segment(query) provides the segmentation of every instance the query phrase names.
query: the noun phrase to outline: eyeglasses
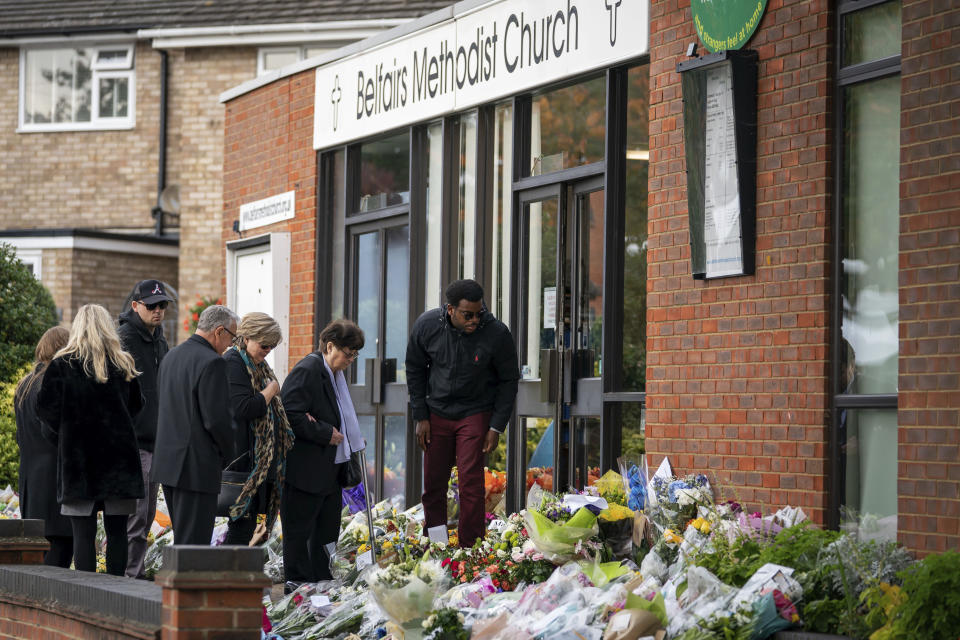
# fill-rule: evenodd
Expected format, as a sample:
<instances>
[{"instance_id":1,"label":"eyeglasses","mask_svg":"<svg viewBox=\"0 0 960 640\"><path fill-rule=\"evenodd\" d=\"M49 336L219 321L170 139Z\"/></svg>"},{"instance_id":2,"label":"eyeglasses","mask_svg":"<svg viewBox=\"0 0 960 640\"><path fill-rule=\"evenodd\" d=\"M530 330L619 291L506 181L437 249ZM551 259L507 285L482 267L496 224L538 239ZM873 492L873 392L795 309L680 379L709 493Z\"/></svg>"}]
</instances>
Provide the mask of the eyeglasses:
<instances>
[{"instance_id":1,"label":"eyeglasses","mask_svg":"<svg viewBox=\"0 0 960 640\"><path fill-rule=\"evenodd\" d=\"M484 313L484 310L474 312L472 311L467 311L457 308L456 310L466 321L470 321L474 318L481 319Z\"/></svg>"},{"instance_id":2,"label":"eyeglasses","mask_svg":"<svg viewBox=\"0 0 960 640\"><path fill-rule=\"evenodd\" d=\"M337 347L346 358L350 361L355 361L358 357L360 355L358 351L351 352L341 347Z\"/></svg>"},{"instance_id":3,"label":"eyeglasses","mask_svg":"<svg viewBox=\"0 0 960 640\"><path fill-rule=\"evenodd\" d=\"M232 336L232 341L236 341L238 338L237 334L236 334L224 325L220 325L226 332Z\"/></svg>"},{"instance_id":4,"label":"eyeglasses","mask_svg":"<svg viewBox=\"0 0 960 640\"><path fill-rule=\"evenodd\" d=\"M266 351L270 351L274 349L277 345L277 343L269 344L259 343L262 350Z\"/></svg>"},{"instance_id":5,"label":"eyeglasses","mask_svg":"<svg viewBox=\"0 0 960 640\"><path fill-rule=\"evenodd\" d=\"M166 309L168 305L168 301L162 301L154 303L146 303L140 302L140 304L143 304L148 310L152 311L158 308L162 310Z\"/></svg>"}]
</instances>

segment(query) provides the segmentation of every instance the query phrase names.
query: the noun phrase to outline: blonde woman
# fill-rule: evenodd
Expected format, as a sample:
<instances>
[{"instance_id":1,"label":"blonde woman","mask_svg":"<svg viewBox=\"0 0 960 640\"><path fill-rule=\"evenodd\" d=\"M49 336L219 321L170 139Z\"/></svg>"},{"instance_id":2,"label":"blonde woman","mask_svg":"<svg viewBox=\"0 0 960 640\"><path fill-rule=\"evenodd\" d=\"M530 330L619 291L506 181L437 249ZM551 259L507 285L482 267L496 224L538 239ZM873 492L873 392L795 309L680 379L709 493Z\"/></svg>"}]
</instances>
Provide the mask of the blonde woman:
<instances>
[{"instance_id":1,"label":"blonde woman","mask_svg":"<svg viewBox=\"0 0 960 640\"><path fill-rule=\"evenodd\" d=\"M245 471L249 474L239 497L231 511L225 544L247 545L253 537L258 513L266 513L266 532L271 529L279 511L281 490L284 482L285 462L287 453L293 445L294 436L279 396L280 386L266 358L282 339L282 332L277 322L266 313L252 312L243 316L238 325L236 342L223 356L226 361L235 435L237 439L235 451L239 457L228 467L233 471Z\"/></svg>"},{"instance_id":2,"label":"blonde woman","mask_svg":"<svg viewBox=\"0 0 960 640\"><path fill-rule=\"evenodd\" d=\"M132 356L123 350L109 313L102 306L89 304L81 307L75 316L67 345L56 354L43 377L38 403L38 412L45 425L44 433L57 447L57 498L61 505L61 513L70 517L73 533L74 564L77 570L96 571L95 537L98 511L102 511L107 540L106 562L108 574L124 575L127 557L126 524L128 515L134 511L136 499L145 497L133 418L142 408L142 397Z\"/></svg>"},{"instance_id":3,"label":"blonde woman","mask_svg":"<svg viewBox=\"0 0 960 640\"><path fill-rule=\"evenodd\" d=\"M66 327L57 326L45 331L35 350L35 361L33 369L20 381L15 391L14 404L16 427L16 440L19 447L20 461L18 478L21 514L23 518L44 520L44 535L50 544L50 549L44 554L44 564L66 568L70 567L73 551L72 530L69 518L62 515L56 497L55 477L51 472L57 461L57 449L41 435L41 423L37 414L37 399L46 368L57 352L67 344L70 332Z\"/></svg>"}]
</instances>

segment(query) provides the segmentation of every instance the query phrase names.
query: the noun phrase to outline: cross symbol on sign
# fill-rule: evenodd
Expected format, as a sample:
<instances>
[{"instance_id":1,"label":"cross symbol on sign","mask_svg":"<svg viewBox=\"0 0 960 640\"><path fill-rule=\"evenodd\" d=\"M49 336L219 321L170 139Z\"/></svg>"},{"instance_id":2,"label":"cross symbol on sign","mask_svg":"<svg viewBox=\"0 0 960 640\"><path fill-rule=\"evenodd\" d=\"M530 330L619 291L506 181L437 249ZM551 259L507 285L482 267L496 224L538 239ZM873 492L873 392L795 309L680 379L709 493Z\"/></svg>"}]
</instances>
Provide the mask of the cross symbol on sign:
<instances>
[{"instance_id":1,"label":"cross symbol on sign","mask_svg":"<svg viewBox=\"0 0 960 640\"><path fill-rule=\"evenodd\" d=\"M623 0L605 0L606 8L610 14L610 42L611 46L615 46L617 35L617 23L618 8L621 4Z\"/></svg>"},{"instance_id":2,"label":"cross symbol on sign","mask_svg":"<svg viewBox=\"0 0 960 640\"><path fill-rule=\"evenodd\" d=\"M339 74L335 78L334 87L331 93L331 102L333 105L333 130L336 131L338 124L338 113L339 103L341 99L342 92L339 86Z\"/></svg>"}]
</instances>

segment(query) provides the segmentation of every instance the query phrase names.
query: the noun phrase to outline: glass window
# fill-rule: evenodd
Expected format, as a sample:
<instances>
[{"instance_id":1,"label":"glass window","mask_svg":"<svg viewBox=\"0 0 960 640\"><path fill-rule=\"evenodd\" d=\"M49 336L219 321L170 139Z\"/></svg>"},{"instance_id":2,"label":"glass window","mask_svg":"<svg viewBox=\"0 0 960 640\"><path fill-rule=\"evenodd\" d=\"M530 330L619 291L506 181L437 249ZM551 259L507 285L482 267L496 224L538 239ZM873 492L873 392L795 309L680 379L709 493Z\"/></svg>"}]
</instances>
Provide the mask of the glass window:
<instances>
[{"instance_id":1,"label":"glass window","mask_svg":"<svg viewBox=\"0 0 960 640\"><path fill-rule=\"evenodd\" d=\"M383 467L384 477L384 499L390 499L399 503L401 509L406 507L404 498L406 470L405 464L406 458L406 448L407 418L402 415L387 415L384 419L384 463Z\"/></svg>"},{"instance_id":2,"label":"glass window","mask_svg":"<svg viewBox=\"0 0 960 640\"><path fill-rule=\"evenodd\" d=\"M23 69L21 126L28 130L60 130L69 129L126 128L133 125L133 111L134 80L132 47L117 47L102 50L90 47L57 49L24 49L21 60Z\"/></svg>"},{"instance_id":3,"label":"glass window","mask_svg":"<svg viewBox=\"0 0 960 640\"><path fill-rule=\"evenodd\" d=\"M386 359L395 359L397 364L396 381L400 383L406 383L405 368L405 357L408 334L409 266L409 225L388 228L385 232L386 254L385 295L386 310L385 343L384 350Z\"/></svg>"},{"instance_id":4,"label":"glass window","mask_svg":"<svg viewBox=\"0 0 960 640\"><path fill-rule=\"evenodd\" d=\"M508 103L496 106L494 122L494 150L492 214L493 225L492 244L492 283L488 302L494 315L509 325L510 317L512 228L512 200L511 185L513 173L512 163L513 155L512 135L513 127L513 113L512 104Z\"/></svg>"},{"instance_id":5,"label":"glass window","mask_svg":"<svg viewBox=\"0 0 960 640\"><path fill-rule=\"evenodd\" d=\"M844 65L851 65L901 54L901 8L899 2L888 2L847 14L844 19Z\"/></svg>"},{"instance_id":6,"label":"glass window","mask_svg":"<svg viewBox=\"0 0 960 640\"><path fill-rule=\"evenodd\" d=\"M843 191L842 196L845 236L843 249L842 320L841 333L845 346L842 373L843 393L865 394L895 393L897 389L899 340L898 325L900 82L898 75L849 86L844 91L844 134Z\"/></svg>"},{"instance_id":7,"label":"glass window","mask_svg":"<svg viewBox=\"0 0 960 640\"><path fill-rule=\"evenodd\" d=\"M526 342L520 353L523 379L538 379L540 375L540 349L556 349L557 305L557 236L559 224L559 198L553 197L542 201L532 202L526 206L527 243L526 252L527 259Z\"/></svg>"},{"instance_id":8,"label":"glass window","mask_svg":"<svg viewBox=\"0 0 960 640\"><path fill-rule=\"evenodd\" d=\"M424 303L425 310L435 308L441 304L443 285L440 281L442 266L442 229L443 225L442 174L443 158L442 123L438 122L427 126L427 157L425 163L427 167L426 190L426 224L424 229L426 236L425 298Z\"/></svg>"},{"instance_id":9,"label":"glass window","mask_svg":"<svg viewBox=\"0 0 960 640\"><path fill-rule=\"evenodd\" d=\"M531 137L531 175L540 175L603 160L605 141L605 78L601 76L582 83L535 96L532 102Z\"/></svg>"},{"instance_id":10,"label":"glass window","mask_svg":"<svg viewBox=\"0 0 960 640\"><path fill-rule=\"evenodd\" d=\"M888 540L896 540L898 504L897 469L898 462L897 411L893 409L848 409L840 411L840 430L845 468L845 489L844 506L859 517L859 524L863 534Z\"/></svg>"},{"instance_id":11,"label":"glass window","mask_svg":"<svg viewBox=\"0 0 960 640\"><path fill-rule=\"evenodd\" d=\"M332 203L333 209L332 213L333 219L331 246L332 273L331 292L331 319L344 317L344 271L342 267L345 259L344 250L345 190L344 173L345 165L344 161L345 155L344 149L340 149L332 153L333 175L333 183L330 187L333 193Z\"/></svg>"},{"instance_id":12,"label":"glass window","mask_svg":"<svg viewBox=\"0 0 960 640\"><path fill-rule=\"evenodd\" d=\"M357 302L356 323L365 333L365 343L356 360L356 384L365 384L365 360L377 358L377 338L380 334L381 301L379 288L380 278L380 231L372 231L356 236L356 298Z\"/></svg>"},{"instance_id":13,"label":"glass window","mask_svg":"<svg viewBox=\"0 0 960 640\"><path fill-rule=\"evenodd\" d=\"M477 111L460 116L459 137L459 178L458 182L459 194L458 237L458 265L457 272L459 278L475 278L476 220L476 186L477 164Z\"/></svg>"},{"instance_id":14,"label":"glass window","mask_svg":"<svg viewBox=\"0 0 960 640\"><path fill-rule=\"evenodd\" d=\"M644 65L630 69L628 73L625 232L624 238L623 353L623 391L644 391L646 366L647 234L648 175L649 159L648 110L649 65Z\"/></svg>"},{"instance_id":15,"label":"glass window","mask_svg":"<svg viewBox=\"0 0 960 640\"><path fill-rule=\"evenodd\" d=\"M410 140L409 131L404 133L364 143L359 147L360 161L360 187L359 200L355 209L361 212L370 211L393 205L409 202L409 175L410 163L409 158Z\"/></svg>"}]
</instances>

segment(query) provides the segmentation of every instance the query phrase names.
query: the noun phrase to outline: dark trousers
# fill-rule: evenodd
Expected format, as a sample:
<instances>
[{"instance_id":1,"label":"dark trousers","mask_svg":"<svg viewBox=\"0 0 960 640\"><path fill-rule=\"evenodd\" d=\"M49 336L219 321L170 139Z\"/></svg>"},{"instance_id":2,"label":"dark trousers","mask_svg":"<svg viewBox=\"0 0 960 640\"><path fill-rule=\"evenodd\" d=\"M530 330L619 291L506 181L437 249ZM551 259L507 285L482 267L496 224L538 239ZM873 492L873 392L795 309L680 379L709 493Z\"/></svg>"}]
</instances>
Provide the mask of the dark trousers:
<instances>
[{"instance_id":1,"label":"dark trousers","mask_svg":"<svg viewBox=\"0 0 960 640\"><path fill-rule=\"evenodd\" d=\"M223 545L236 545L247 546L251 539L255 530L257 521L257 516L249 513L235 521L229 519L227 533Z\"/></svg>"},{"instance_id":2,"label":"dark trousers","mask_svg":"<svg viewBox=\"0 0 960 640\"><path fill-rule=\"evenodd\" d=\"M460 513L458 531L460 547L471 547L478 538L483 538L485 531L485 504L484 471L485 455L482 450L489 427L490 413L484 412L456 420L451 420L430 414L430 441L424 454L424 491L422 499L426 528L447 524L447 505L446 496L452 465L457 464L458 476Z\"/></svg>"},{"instance_id":3,"label":"dark trousers","mask_svg":"<svg viewBox=\"0 0 960 640\"><path fill-rule=\"evenodd\" d=\"M178 545L195 545L210 546L216 514L217 494L197 492L168 485L163 485L164 496L167 502L172 526L174 533L174 543Z\"/></svg>"},{"instance_id":4,"label":"dark trousers","mask_svg":"<svg viewBox=\"0 0 960 640\"><path fill-rule=\"evenodd\" d=\"M155 518L159 484L149 480L152 463L152 452L140 449L139 453L145 493L145 497L136 501L136 511L128 517L127 529L128 547L128 564L125 572L128 577L139 578L145 578L145 556L148 546L147 537Z\"/></svg>"},{"instance_id":5,"label":"dark trousers","mask_svg":"<svg viewBox=\"0 0 960 640\"><path fill-rule=\"evenodd\" d=\"M69 568L73 558L73 536L45 536L50 544L50 548L45 552L44 559L44 564L48 566L55 566L63 568Z\"/></svg>"},{"instance_id":6,"label":"dark trousers","mask_svg":"<svg viewBox=\"0 0 960 640\"><path fill-rule=\"evenodd\" d=\"M315 582L332 579L325 545L337 541L340 525L340 514L342 507L342 495L340 491L323 495L304 492L285 482L281 502L281 518L283 530L283 552L285 580L297 582Z\"/></svg>"},{"instance_id":7,"label":"dark trousers","mask_svg":"<svg viewBox=\"0 0 960 640\"><path fill-rule=\"evenodd\" d=\"M82 571L96 572L96 540L97 516L96 511L90 516L70 516L73 533L73 546L74 564L76 569ZM119 576L124 575L127 559L126 525L128 516L126 514L114 515L103 514L103 518L106 537L106 569L108 574Z\"/></svg>"}]
</instances>

